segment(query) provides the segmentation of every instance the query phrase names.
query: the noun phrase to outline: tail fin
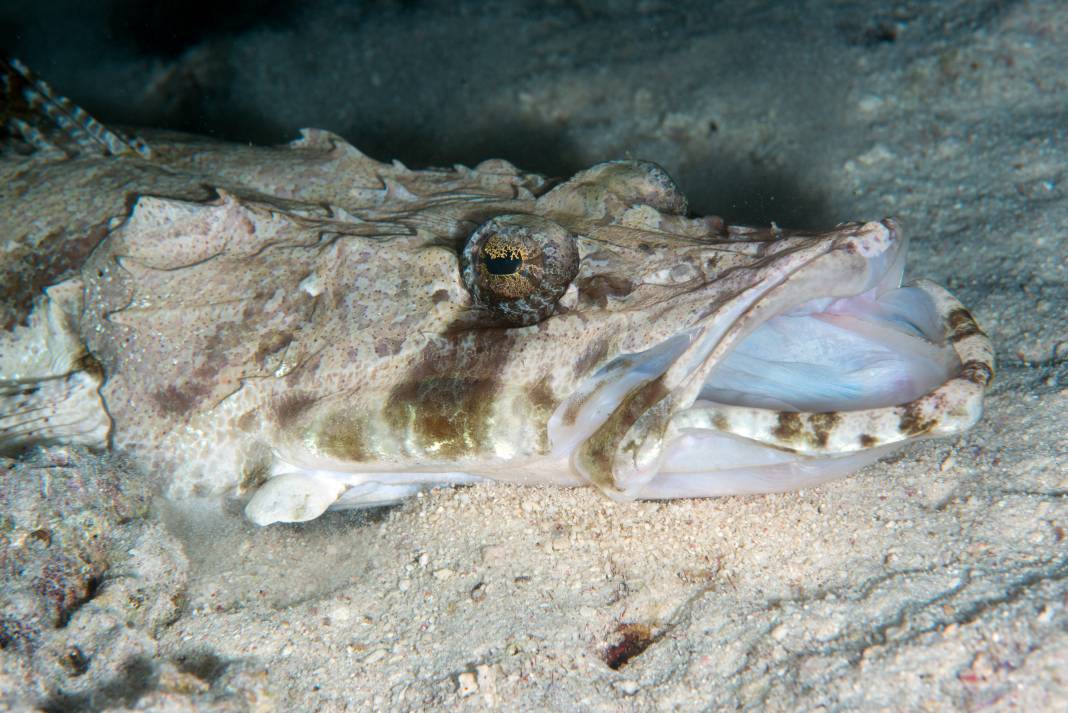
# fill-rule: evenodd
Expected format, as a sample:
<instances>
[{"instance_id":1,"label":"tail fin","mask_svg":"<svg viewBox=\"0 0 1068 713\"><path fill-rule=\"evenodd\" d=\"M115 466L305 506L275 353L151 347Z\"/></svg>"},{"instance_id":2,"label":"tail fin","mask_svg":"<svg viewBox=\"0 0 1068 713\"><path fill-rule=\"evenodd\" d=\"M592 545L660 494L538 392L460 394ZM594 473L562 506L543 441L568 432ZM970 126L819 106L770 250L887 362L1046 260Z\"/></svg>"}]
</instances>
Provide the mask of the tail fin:
<instances>
[{"instance_id":1,"label":"tail fin","mask_svg":"<svg viewBox=\"0 0 1068 713\"><path fill-rule=\"evenodd\" d=\"M55 93L50 86L31 72L26 66L16 59L5 60L0 57L0 130L38 150L73 154L92 152L107 156L138 155L144 158L151 158L151 148L139 138L128 138L117 132L110 130L68 99Z\"/></svg>"}]
</instances>

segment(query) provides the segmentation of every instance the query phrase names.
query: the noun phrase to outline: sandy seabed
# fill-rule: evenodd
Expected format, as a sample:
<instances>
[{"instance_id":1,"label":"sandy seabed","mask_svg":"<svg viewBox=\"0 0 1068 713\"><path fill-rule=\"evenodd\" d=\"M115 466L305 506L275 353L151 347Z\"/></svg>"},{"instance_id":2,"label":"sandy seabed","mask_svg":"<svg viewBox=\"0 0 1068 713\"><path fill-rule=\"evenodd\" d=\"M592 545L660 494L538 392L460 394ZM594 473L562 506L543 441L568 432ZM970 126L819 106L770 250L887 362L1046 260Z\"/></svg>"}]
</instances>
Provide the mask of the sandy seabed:
<instances>
[{"instance_id":1,"label":"sandy seabed","mask_svg":"<svg viewBox=\"0 0 1068 713\"><path fill-rule=\"evenodd\" d=\"M313 4L250 26L217 28L165 57L114 44L50 46L46 39L74 29L28 22L13 47L42 75L105 120L180 128L236 139L283 142L307 125L332 129L378 159L401 158L415 167L497 157L558 176L610 157L657 160L675 176L697 212L722 214L731 221L810 227L893 214L912 238L908 277L926 277L949 287L973 312L998 349L999 371L979 426L957 439L923 442L848 479L794 494L616 505L594 492L495 485L433 491L388 511L330 513L311 524L257 528L232 515L152 503L153 482L116 459L55 447L1 465L0 710L272 710L981 710L1064 711L1068 697L1068 5L1048 2L758 3L565 2L536 5Z\"/></svg>"}]
</instances>

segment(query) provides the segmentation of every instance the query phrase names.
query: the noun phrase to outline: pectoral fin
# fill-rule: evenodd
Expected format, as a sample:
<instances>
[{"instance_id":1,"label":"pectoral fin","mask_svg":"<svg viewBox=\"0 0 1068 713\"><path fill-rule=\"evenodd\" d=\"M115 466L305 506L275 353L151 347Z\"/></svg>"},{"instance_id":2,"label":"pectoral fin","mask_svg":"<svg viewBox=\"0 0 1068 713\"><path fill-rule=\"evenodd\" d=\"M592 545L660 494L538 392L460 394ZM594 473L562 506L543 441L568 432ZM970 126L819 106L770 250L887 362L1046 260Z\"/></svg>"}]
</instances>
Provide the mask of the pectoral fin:
<instances>
[{"instance_id":1,"label":"pectoral fin","mask_svg":"<svg viewBox=\"0 0 1068 713\"><path fill-rule=\"evenodd\" d=\"M348 486L338 480L305 473L286 473L271 478L259 488L245 507L245 513L249 520L261 526L279 522L302 522L317 518L339 499Z\"/></svg>"},{"instance_id":2,"label":"pectoral fin","mask_svg":"<svg viewBox=\"0 0 1068 713\"><path fill-rule=\"evenodd\" d=\"M99 365L86 351L78 336L75 324L81 309L81 281L73 280L50 287L32 311L27 324L0 335L0 453L39 443L72 443L97 448L106 448L111 424L99 392L105 376Z\"/></svg>"}]
</instances>

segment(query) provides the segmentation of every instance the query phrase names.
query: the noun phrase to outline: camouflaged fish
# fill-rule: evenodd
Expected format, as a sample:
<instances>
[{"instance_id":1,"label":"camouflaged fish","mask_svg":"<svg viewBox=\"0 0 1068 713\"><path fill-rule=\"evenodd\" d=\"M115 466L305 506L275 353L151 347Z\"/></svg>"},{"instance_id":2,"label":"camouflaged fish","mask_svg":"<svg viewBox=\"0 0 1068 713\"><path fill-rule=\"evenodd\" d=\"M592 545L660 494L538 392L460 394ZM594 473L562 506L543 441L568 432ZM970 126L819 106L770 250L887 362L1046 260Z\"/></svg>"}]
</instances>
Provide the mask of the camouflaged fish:
<instances>
[{"instance_id":1,"label":"camouflaged fish","mask_svg":"<svg viewBox=\"0 0 1068 713\"><path fill-rule=\"evenodd\" d=\"M942 288L923 280L901 288L907 241L894 220L844 224L822 233L741 227L688 213L686 199L661 167L641 160L604 162L556 184L496 159L468 168L416 170L372 160L332 133L313 129L283 148L258 148L157 131L132 141L98 124L15 63L3 65L6 131L0 172L3 298L0 313L0 442L7 450L47 441L115 448L158 475L171 498L226 494L247 498L246 515L259 524L313 519L326 510L395 502L429 486L490 480L596 487L614 499L697 497L787 490L841 477L918 438L959 433L976 423L993 367L992 347L967 310Z\"/></svg>"}]
</instances>

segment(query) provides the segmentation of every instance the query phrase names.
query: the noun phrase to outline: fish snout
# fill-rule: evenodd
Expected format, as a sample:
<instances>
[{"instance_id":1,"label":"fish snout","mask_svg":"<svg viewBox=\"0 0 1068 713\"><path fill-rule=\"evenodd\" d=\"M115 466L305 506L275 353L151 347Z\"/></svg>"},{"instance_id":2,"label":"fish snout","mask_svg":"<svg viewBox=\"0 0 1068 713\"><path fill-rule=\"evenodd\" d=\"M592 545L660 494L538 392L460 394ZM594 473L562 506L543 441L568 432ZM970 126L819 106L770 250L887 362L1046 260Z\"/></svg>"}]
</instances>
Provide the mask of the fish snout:
<instances>
[{"instance_id":1,"label":"fish snout","mask_svg":"<svg viewBox=\"0 0 1068 713\"><path fill-rule=\"evenodd\" d=\"M890 217L880 221L870 221L858 226L839 238L836 247L866 258L875 258L888 252L897 250L902 239L898 223Z\"/></svg>"}]
</instances>

